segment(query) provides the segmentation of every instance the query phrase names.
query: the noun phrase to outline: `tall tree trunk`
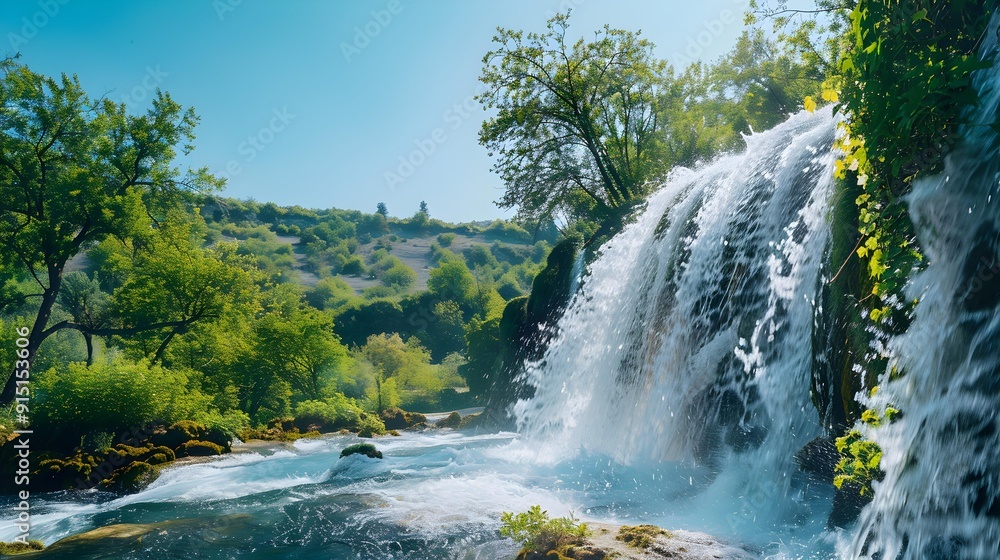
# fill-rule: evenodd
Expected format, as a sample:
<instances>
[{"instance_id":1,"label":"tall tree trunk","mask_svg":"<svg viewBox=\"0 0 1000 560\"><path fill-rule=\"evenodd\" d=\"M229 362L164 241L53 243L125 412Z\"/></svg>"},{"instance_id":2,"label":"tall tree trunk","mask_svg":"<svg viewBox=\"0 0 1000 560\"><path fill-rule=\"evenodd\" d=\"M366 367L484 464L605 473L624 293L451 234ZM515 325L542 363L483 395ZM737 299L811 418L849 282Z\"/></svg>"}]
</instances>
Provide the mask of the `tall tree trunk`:
<instances>
[{"instance_id":1,"label":"tall tree trunk","mask_svg":"<svg viewBox=\"0 0 1000 560\"><path fill-rule=\"evenodd\" d=\"M86 343L87 351L87 359L86 363L87 367L93 366L93 356L94 352L93 343L93 336L89 333L84 333L83 335Z\"/></svg>"},{"instance_id":2,"label":"tall tree trunk","mask_svg":"<svg viewBox=\"0 0 1000 560\"><path fill-rule=\"evenodd\" d=\"M27 345L28 355L26 359L29 368L31 367L41 344L47 335L46 330L61 284L63 270L61 265L49 265L48 270L49 287L44 290L39 308L29 336ZM10 372L0 397L0 404L8 404L14 401L16 389L15 370L24 368L14 368Z\"/></svg>"}]
</instances>

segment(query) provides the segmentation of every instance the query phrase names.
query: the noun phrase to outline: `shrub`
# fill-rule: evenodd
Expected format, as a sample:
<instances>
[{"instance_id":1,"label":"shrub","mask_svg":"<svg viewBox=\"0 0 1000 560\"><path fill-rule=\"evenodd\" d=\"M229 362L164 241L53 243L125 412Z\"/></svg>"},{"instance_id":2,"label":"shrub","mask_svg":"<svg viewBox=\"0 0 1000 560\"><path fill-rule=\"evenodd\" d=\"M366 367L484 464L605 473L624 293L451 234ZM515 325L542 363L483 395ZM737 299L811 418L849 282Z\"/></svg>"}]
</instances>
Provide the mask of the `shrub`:
<instances>
[{"instance_id":1,"label":"shrub","mask_svg":"<svg viewBox=\"0 0 1000 560\"><path fill-rule=\"evenodd\" d=\"M589 534L586 524L580 523L572 516L550 519L546 511L541 510L540 506L534 505L526 512L517 514L506 512L502 513L500 534L513 540L525 550L530 552L535 551L543 552L557 548L563 545L578 543Z\"/></svg>"},{"instance_id":2,"label":"shrub","mask_svg":"<svg viewBox=\"0 0 1000 560\"><path fill-rule=\"evenodd\" d=\"M296 427L301 431L306 431L312 426L318 426L320 431L354 427L358 426L362 412L359 406L352 400L341 394L321 400L308 400L297 404L294 410Z\"/></svg>"},{"instance_id":3,"label":"shrub","mask_svg":"<svg viewBox=\"0 0 1000 560\"><path fill-rule=\"evenodd\" d=\"M442 233L437 238L438 244L442 247L448 247L452 245L457 236L453 233Z\"/></svg>"},{"instance_id":4,"label":"shrub","mask_svg":"<svg viewBox=\"0 0 1000 560\"><path fill-rule=\"evenodd\" d=\"M341 274L353 276L362 276L368 273L367 268L361 258L357 256L354 256L346 261L341 270Z\"/></svg>"},{"instance_id":5,"label":"shrub","mask_svg":"<svg viewBox=\"0 0 1000 560\"><path fill-rule=\"evenodd\" d=\"M109 361L99 362L89 367L82 363L72 363L62 372L51 369L41 374L36 383L36 410L34 420L35 425L50 434L60 434L60 443L78 445L83 434L103 432L117 434L156 420L171 422L204 414L209 410L211 399L198 391L188 389L188 378L183 372L117 358Z\"/></svg>"},{"instance_id":6,"label":"shrub","mask_svg":"<svg viewBox=\"0 0 1000 560\"><path fill-rule=\"evenodd\" d=\"M417 280L417 275L410 267L400 262L394 265L383 273L381 280L385 286L391 287L400 291L407 290L413 286Z\"/></svg>"},{"instance_id":7,"label":"shrub","mask_svg":"<svg viewBox=\"0 0 1000 560\"><path fill-rule=\"evenodd\" d=\"M231 442L250 426L250 418L245 412L237 410L232 410L223 414L216 411L212 411L198 417L198 420L203 423L208 433L217 432L223 435Z\"/></svg>"},{"instance_id":8,"label":"shrub","mask_svg":"<svg viewBox=\"0 0 1000 560\"><path fill-rule=\"evenodd\" d=\"M370 438L376 435L384 435L386 432L385 425L381 418L374 414L366 413L361 413L358 423L358 436L363 437Z\"/></svg>"}]
</instances>

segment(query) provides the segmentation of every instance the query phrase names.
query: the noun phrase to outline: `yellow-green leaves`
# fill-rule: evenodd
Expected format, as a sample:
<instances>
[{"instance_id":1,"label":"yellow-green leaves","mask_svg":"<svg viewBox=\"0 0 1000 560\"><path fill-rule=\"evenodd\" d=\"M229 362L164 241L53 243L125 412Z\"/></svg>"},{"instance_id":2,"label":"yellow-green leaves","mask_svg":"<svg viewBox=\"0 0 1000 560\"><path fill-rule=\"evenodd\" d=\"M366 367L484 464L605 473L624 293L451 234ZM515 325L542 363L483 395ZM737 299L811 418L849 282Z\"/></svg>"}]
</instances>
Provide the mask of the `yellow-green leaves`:
<instances>
[{"instance_id":1,"label":"yellow-green leaves","mask_svg":"<svg viewBox=\"0 0 1000 560\"><path fill-rule=\"evenodd\" d=\"M816 101L814 100L812 96L807 96L804 100L804 107L806 111L812 113L816 111L817 105Z\"/></svg>"}]
</instances>

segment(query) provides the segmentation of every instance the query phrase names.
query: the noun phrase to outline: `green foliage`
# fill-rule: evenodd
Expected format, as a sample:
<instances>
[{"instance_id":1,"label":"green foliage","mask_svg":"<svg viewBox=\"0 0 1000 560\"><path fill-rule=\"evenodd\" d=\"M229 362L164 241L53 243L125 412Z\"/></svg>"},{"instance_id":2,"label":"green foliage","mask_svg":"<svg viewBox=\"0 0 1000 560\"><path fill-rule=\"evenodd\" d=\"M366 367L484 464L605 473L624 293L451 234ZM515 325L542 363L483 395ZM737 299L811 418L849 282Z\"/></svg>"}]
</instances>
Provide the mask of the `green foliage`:
<instances>
[{"instance_id":1,"label":"green foliage","mask_svg":"<svg viewBox=\"0 0 1000 560\"><path fill-rule=\"evenodd\" d=\"M834 486L840 490L845 483L858 488L861 495L869 498L873 495L872 480L882 480L884 473L880 468L882 450L876 443L866 438L860 430L854 429L835 441L837 449L842 456L835 468ZM870 408L862 413L861 422L873 429L899 418L900 411L888 405L883 412ZM873 395L877 391L877 387L872 390Z\"/></svg>"},{"instance_id":2,"label":"green foliage","mask_svg":"<svg viewBox=\"0 0 1000 560\"><path fill-rule=\"evenodd\" d=\"M400 292L408 291L417 282L417 275L411 268L400 261L387 270L382 275L381 280L384 285Z\"/></svg>"},{"instance_id":3,"label":"green foliage","mask_svg":"<svg viewBox=\"0 0 1000 560\"><path fill-rule=\"evenodd\" d=\"M384 421L376 414L366 413L362 413L358 422L358 436L368 438L380 435L384 435L386 432Z\"/></svg>"},{"instance_id":4,"label":"green foliage","mask_svg":"<svg viewBox=\"0 0 1000 560\"><path fill-rule=\"evenodd\" d=\"M573 516L550 519L546 511L541 510L540 505L530 506L529 511L516 514L509 512L502 512L500 534L513 540L527 552L546 552L562 545L578 542L590 534L586 524L578 522Z\"/></svg>"},{"instance_id":5,"label":"green foliage","mask_svg":"<svg viewBox=\"0 0 1000 560\"><path fill-rule=\"evenodd\" d=\"M191 151L197 116L174 102L168 94L157 91L147 112L141 113L105 98L90 99L75 76L56 79L40 75L11 59L0 62L0 97L4 101L0 119L0 150L6 163L0 167L0 210L5 218L0 223L0 268L14 267L36 279L36 293L40 296L27 351L33 356L51 331L48 318L61 288L61 276L68 260L86 248L112 236L124 239L143 238L151 229L150 217L176 204L188 189L218 189L222 184L204 169L189 171L185 176L172 164L179 149L185 155ZM12 376L5 388L5 396L12 396Z\"/></svg>"},{"instance_id":6,"label":"green foliage","mask_svg":"<svg viewBox=\"0 0 1000 560\"><path fill-rule=\"evenodd\" d=\"M185 372L172 370L142 362L135 363L119 357L109 360L100 360L90 367L75 362L60 370L53 369L40 373L35 382L35 410L33 422L39 430L49 434L58 434L65 440L79 443L81 435L99 432L118 434L137 426L142 426L154 420L169 422L197 417L208 412L211 407L211 398L190 387L189 378Z\"/></svg>"},{"instance_id":7,"label":"green foliage","mask_svg":"<svg viewBox=\"0 0 1000 560\"><path fill-rule=\"evenodd\" d=\"M495 168L507 187L499 204L506 208L516 207L522 219L541 219L560 213L574 215L606 212L645 194L650 185L666 170L661 166L663 135L658 92L670 80L667 65L652 56L653 45L635 33L605 27L589 42L582 39L570 45L566 39L569 15L559 14L547 21L547 31L541 34L498 29L495 49L484 56L481 78L487 90L477 98L487 108L496 110L498 115L483 123L479 142L498 158Z\"/></svg>"},{"instance_id":8,"label":"green foliage","mask_svg":"<svg viewBox=\"0 0 1000 560\"><path fill-rule=\"evenodd\" d=\"M850 117L838 146L846 155L838 164L837 176L842 179L855 175L864 192L856 200L860 214L862 241L856 251L859 258L867 259L873 294L881 301L868 315L877 324L892 316L900 306L892 302L906 301L901 289L914 269L920 267L922 260L903 197L916 177L939 170L943 157L955 142L955 130L962 121L964 109L978 104L977 93L971 82L973 72L992 65L992 56L980 61L976 49L992 12L987 2L928 0L910 3L891 2L887 0L861 0L850 14L849 47L840 62L840 75L835 82L839 87L840 108Z\"/></svg>"},{"instance_id":9,"label":"green foliage","mask_svg":"<svg viewBox=\"0 0 1000 560\"><path fill-rule=\"evenodd\" d=\"M227 439L231 441L236 438L251 426L250 416L239 410L231 410L224 413L220 413L214 410L210 411L193 417L196 421L200 422L210 431L214 430L224 435Z\"/></svg>"},{"instance_id":10,"label":"green foliage","mask_svg":"<svg viewBox=\"0 0 1000 560\"><path fill-rule=\"evenodd\" d=\"M461 305L471 300L474 294L476 280L465 263L460 260L449 260L441 263L439 267L431 270L428 285L429 291L443 299L447 299L455 301Z\"/></svg>"},{"instance_id":11,"label":"green foliage","mask_svg":"<svg viewBox=\"0 0 1000 560\"><path fill-rule=\"evenodd\" d=\"M449 247L453 243L456 238L456 234L452 233L446 233L438 235L437 240L438 244L442 247Z\"/></svg>"},{"instance_id":12,"label":"green foliage","mask_svg":"<svg viewBox=\"0 0 1000 560\"><path fill-rule=\"evenodd\" d=\"M346 397L342 394L335 394L334 396L325 398L321 400L314 400L302 401L295 406L294 413L297 421L303 421L333 427L356 427L362 416L362 410L353 400Z\"/></svg>"}]
</instances>

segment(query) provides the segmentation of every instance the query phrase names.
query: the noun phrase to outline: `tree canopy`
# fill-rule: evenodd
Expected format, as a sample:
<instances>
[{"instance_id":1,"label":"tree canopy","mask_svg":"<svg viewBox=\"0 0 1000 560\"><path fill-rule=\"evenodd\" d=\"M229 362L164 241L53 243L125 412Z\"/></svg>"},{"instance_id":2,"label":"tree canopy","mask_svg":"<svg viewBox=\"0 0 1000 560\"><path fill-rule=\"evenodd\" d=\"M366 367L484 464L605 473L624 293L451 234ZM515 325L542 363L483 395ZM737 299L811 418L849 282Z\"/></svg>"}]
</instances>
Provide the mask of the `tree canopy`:
<instances>
[{"instance_id":1,"label":"tree canopy","mask_svg":"<svg viewBox=\"0 0 1000 560\"><path fill-rule=\"evenodd\" d=\"M500 28L495 39L497 47L485 55L481 79L487 90L478 98L485 107L497 110L497 115L482 124L479 142L498 158L493 169L503 178L507 190L498 204L505 208L517 207L521 218L536 219L562 215L576 216L585 211L607 214L645 194L651 182L661 177L663 152L661 98L670 83L672 72L665 62L653 58L652 44L635 33L606 27L591 41L567 42L568 14L559 14L548 21L545 33L527 33Z\"/></svg>"},{"instance_id":2,"label":"tree canopy","mask_svg":"<svg viewBox=\"0 0 1000 560\"><path fill-rule=\"evenodd\" d=\"M29 361L33 359L41 342L54 331L47 326L61 287L66 262L89 245L111 236L126 238L148 231L151 217L173 204L182 191L216 188L221 184L203 169L184 173L172 164L179 148L185 155L190 150L197 118L192 110L183 108L159 90L145 114L131 114L125 105L102 98L90 99L76 78L64 75L59 79L43 76L10 59L0 63L0 185L0 262L18 268L36 284L40 304L29 337ZM3 401L13 398L13 375L4 387Z\"/></svg>"}]
</instances>

